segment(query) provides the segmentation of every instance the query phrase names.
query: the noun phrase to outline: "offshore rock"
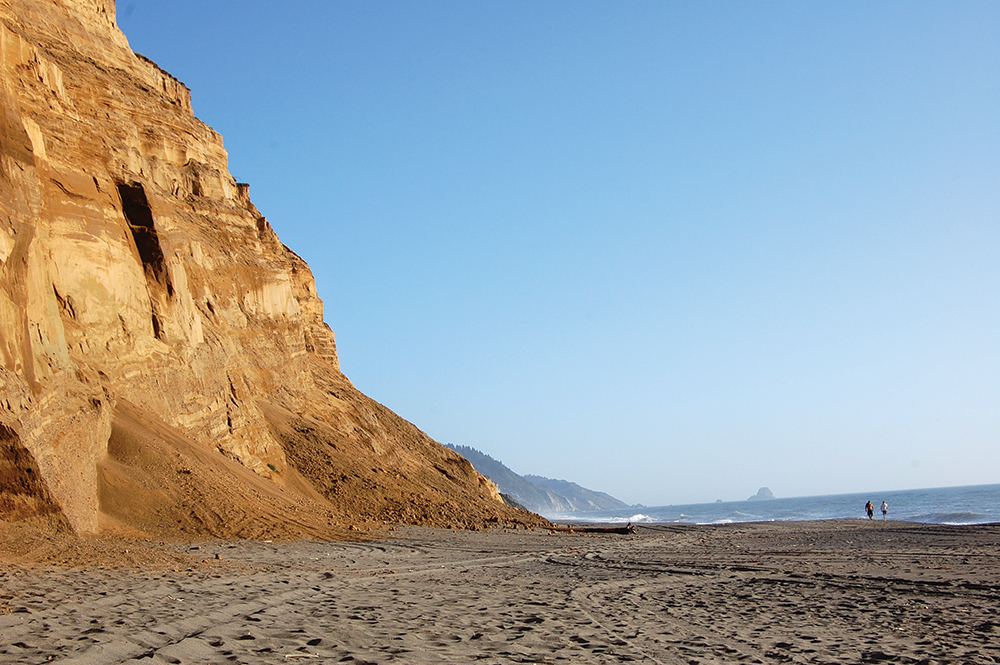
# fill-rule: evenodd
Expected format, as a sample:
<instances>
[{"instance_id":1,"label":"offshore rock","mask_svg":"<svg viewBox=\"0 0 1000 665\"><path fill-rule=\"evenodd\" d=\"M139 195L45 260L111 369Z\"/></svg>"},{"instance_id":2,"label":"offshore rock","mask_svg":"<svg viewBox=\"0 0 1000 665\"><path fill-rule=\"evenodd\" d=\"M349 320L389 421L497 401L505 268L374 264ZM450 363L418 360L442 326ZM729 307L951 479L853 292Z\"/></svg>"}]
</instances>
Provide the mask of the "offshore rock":
<instances>
[{"instance_id":1,"label":"offshore rock","mask_svg":"<svg viewBox=\"0 0 1000 665\"><path fill-rule=\"evenodd\" d=\"M772 492L769 488L765 487L761 487L756 494L751 496L747 499L748 501L763 500L773 499L775 498Z\"/></svg>"},{"instance_id":2,"label":"offshore rock","mask_svg":"<svg viewBox=\"0 0 1000 665\"><path fill-rule=\"evenodd\" d=\"M387 522L463 527L539 521L537 517L504 505L495 487L464 460L356 389L339 370L334 335L326 323L309 266L282 243L249 198L248 186L233 181L220 135L193 116L188 88L147 59L132 52L116 24L113 0L0 0L0 519L32 522L83 533L106 531L155 536L328 537Z\"/></svg>"}]
</instances>

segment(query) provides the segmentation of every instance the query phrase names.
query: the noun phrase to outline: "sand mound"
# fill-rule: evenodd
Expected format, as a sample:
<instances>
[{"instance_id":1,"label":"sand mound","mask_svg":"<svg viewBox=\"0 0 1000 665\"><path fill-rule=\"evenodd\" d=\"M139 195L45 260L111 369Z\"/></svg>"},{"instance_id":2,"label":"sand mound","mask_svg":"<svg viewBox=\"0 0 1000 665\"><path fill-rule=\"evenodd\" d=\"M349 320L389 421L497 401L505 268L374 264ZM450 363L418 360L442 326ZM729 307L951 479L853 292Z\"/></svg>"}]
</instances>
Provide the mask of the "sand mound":
<instances>
[{"instance_id":1,"label":"sand mound","mask_svg":"<svg viewBox=\"0 0 1000 665\"><path fill-rule=\"evenodd\" d=\"M120 401L116 407L107 457L98 464L101 532L164 539L188 539L195 537L274 539L304 538L325 539L349 539L353 537L351 519L336 512L308 487L292 469L290 487L284 487L262 477L221 453L190 440L152 415L125 401Z\"/></svg>"},{"instance_id":2,"label":"sand mound","mask_svg":"<svg viewBox=\"0 0 1000 665\"><path fill-rule=\"evenodd\" d=\"M499 503L483 502L481 496L464 489L476 485L478 475L465 459L421 435L418 430L383 407L380 417L390 431L377 454L358 448L357 441L344 437L323 421L301 417L273 404L260 404L275 435L287 452L288 467L266 479L221 452L193 441L152 414L122 399L115 408L107 456L99 462L100 532L120 536L174 540L214 538L356 540L393 522L476 529L491 525L544 525L545 520ZM379 407L345 382L339 389L352 392L351 398L369 401L369 408Z\"/></svg>"}]
</instances>

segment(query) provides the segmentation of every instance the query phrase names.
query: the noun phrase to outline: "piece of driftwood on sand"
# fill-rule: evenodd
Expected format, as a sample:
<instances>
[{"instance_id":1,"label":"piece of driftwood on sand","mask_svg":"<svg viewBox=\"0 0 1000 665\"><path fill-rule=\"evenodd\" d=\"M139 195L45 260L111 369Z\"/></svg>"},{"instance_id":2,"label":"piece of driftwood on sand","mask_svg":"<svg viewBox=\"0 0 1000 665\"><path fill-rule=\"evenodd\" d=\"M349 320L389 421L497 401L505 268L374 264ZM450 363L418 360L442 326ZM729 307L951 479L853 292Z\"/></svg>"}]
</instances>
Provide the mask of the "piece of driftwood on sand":
<instances>
[{"instance_id":1,"label":"piece of driftwood on sand","mask_svg":"<svg viewBox=\"0 0 1000 665\"><path fill-rule=\"evenodd\" d=\"M615 526L611 527L588 525L569 525L563 526L555 525L549 528L550 531L567 533L579 533L583 534L592 533L629 535L637 533L634 527L630 523L624 526Z\"/></svg>"}]
</instances>

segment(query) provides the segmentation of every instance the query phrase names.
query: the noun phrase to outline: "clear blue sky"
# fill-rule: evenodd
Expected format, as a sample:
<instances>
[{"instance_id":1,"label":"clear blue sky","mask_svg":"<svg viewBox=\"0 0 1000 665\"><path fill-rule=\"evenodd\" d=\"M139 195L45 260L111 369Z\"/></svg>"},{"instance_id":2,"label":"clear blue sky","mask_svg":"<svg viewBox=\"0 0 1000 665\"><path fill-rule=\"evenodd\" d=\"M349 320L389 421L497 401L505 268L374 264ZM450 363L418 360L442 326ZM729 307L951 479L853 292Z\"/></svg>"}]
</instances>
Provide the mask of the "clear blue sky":
<instances>
[{"instance_id":1,"label":"clear blue sky","mask_svg":"<svg viewBox=\"0 0 1000 665\"><path fill-rule=\"evenodd\" d=\"M311 2L118 0L118 19L131 44L192 88L195 114L223 134L235 178L251 183L251 197L285 242L311 264L344 369L358 387L442 442L473 446L523 472L566 479L645 505L745 499L763 485L789 496L1000 482L1000 2Z\"/></svg>"}]
</instances>

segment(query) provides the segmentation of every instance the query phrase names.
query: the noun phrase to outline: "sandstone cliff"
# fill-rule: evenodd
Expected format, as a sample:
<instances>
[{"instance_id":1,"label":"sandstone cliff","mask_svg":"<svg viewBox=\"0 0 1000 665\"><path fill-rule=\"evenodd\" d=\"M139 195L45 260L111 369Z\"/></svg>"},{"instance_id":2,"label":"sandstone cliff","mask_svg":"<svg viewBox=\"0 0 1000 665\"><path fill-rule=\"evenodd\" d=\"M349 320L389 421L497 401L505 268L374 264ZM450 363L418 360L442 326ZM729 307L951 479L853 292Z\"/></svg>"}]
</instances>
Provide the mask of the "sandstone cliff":
<instances>
[{"instance_id":1,"label":"sandstone cliff","mask_svg":"<svg viewBox=\"0 0 1000 665\"><path fill-rule=\"evenodd\" d=\"M166 537L188 534L258 537L332 536L358 524L394 522L477 527L485 523L533 522L534 517L503 505L495 488L465 461L357 390L339 371L333 332L327 326L309 267L283 244L249 199L248 187L231 178L221 136L193 116L188 88L150 61L133 53L116 25L114 0L0 0L0 519L36 522L84 533L110 530Z\"/></svg>"}]
</instances>

